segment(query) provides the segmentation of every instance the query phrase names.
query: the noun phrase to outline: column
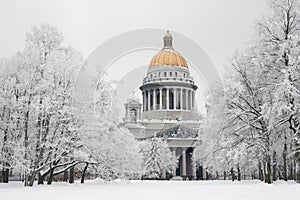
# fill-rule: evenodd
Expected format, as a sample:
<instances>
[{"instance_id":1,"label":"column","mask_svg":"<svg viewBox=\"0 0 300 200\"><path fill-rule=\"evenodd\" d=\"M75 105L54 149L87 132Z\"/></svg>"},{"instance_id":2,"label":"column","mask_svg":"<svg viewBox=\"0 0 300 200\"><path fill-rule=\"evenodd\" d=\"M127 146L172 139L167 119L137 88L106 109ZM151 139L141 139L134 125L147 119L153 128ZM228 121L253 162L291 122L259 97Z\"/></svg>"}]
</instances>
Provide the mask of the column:
<instances>
[{"instance_id":1,"label":"column","mask_svg":"<svg viewBox=\"0 0 300 200\"><path fill-rule=\"evenodd\" d=\"M156 89L154 89L153 92L153 110L156 110L156 106L157 108L156 103Z\"/></svg>"},{"instance_id":2,"label":"column","mask_svg":"<svg viewBox=\"0 0 300 200\"><path fill-rule=\"evenodd\" d=\"M175 91L178 89L174 88L173 91L173 102L174 106L173 109L176 110L177 100L176 102L177 97L176 99L177 92Z\"/></svg>"},{"instance_id":3,"label":"column","mask_svg":"<svg viewBox=\"0 0 300 200\"><path fill-rule=\"evenodd\" d=\"M195 91L193 91L192 94L192 108L195 109Z\"/></svg>"},{"instance_id":4,"label":"column","mask_svg":"<svg viewBox=\"0 0 300 200\"><path fill-rule=\"evenodd\" d=\"M180 92L180 109L183 110L183 90L181 87Z\"/></svg>"},{"instance_id":5,"label":"column","mask_svg":"<svg viewBox=\"0 0 300 200\"><path fill-rule=\"evenodd\" d=\"M196 165L195 164L191 164L193 165L192 168L192 175L194 180L198 179L197 178L196 171Z\"/></svg>"},{"instance_id":6,"label":"column","mask_svg":"<svg viewBox=\"0 0 300 200\"><path fill-rule=\"evenodd\" d=\"M166 170L163 168L161 171L162 175L161 176L162 179L166 179Z\"/></svg>"},{"instance_id":7,"label":"column","mask_svg":"<svg viewBox=\"0 0 300 200\"><path fill-rule=\"evenodd\" d=\"M125 118L126 121L129 121L128 106L128 103L127 106L125 110L126 113L125 114L126 117Z\"/></svg>"},{"instance_id":8,"label":"column","mask_svg":"<svg viewBox=\"0 0 300 200\"><path fill-rule=\"evenodd\" d=\"M167 88L166 91L166 107L168 111L169 109L169 88Z\"/></svg>"},{"instance_id":9,"label":"column","mask_svg":"<svg viewBox=\"0 0 300 200\"><path fill-rule=\"evenodd\" d=\"M143 90L142 94L143 98L143 111L145 111L145 92Z\"/></svg>"},{"instance_id":10,"label":"column","mask_svg":"<svg viewBox=\"0 0 300 200\"><path fill-rule=\"evenodd\" d=\"M147 96L148 104L148 111L150 111L150 101L151 95L150 94L150 90L148 90L148 98Z\"/></svg>"},{"instance_id":11,"label":"column","mask_svg":"<svg viewBox=\"0 0 300 200\"><path fill-rule=\"evenodd\" d=\"M141 115L141 107L139 106L137 110L137 120L138 122L141 118L140 113Z\"/></svg>"},{"instance_id":12,"label":"column","mask_svg":"<svg viewBox=\"0 0 300 200\"><path fill-rule=\"evenodd\" d=\"M173 155L177 161L176 152L176 146L173 150ZM176 164L173 169L173 175L175 178L176 174L176 167L177 169Z\"/></svg>"},{"instance_id":13,"label":"column","mask_svg":"<svg viewBox=\"0 0 300 200\"><path fill-rule=\"evenodd\" d=\"M187 108L185 106L186 102L185 93L185 89L182 89L182 110L185 110Z\"/></svg>"},{"instance_id":14,"label":"column","mask_svg":"<svg viewBox=\"0 0 300 200\"><path fill-rule=\"evenodd\" d=\"M159 88L160 92L159 95L160 93L160 100L159 109L162 110L162 88Z\"/></svg>"},{"instance_id":15,"label":"column","mask_svg":"<svg viewBox=\"0 0 300 200\"><path fill-rule=\"evenodd\" d=\"M148 92L146 89L145 94L145 111L148 111Z\"/></svg>"},{"instance_id":16,"label":"column","mask_svg":"<svg viewBox=\"0 0 300 200\"><path fill-rule=\"evenodd\" d=\"M192 90L189 91L189 96L190 108L188 109L192 110Z\"/></svg>"},{"instance_id":17,"label":"column","mask_svg":"<svg viewBox=\"0 0 300 200\"><path fill-rule=\"evenodd\" d=\"M193 91L191 91L191 108L193 111Z\"/></svg>"},{"instance_id":18,"label":"column","mask_svg":"<svg viewBox=\"0 0 300 200\"><path fill-rule=\"evenodd\" d=\"M185 89L185 95L186 99L185 97L186 108L185 106L186 110L188 110L188 91L189 90Z\"/></svg>"},{"instance_id":19,"label":"column","mask_svg":"<svg viewBox=\"0 0 300 200\"><path fill-rule=\"evenodd\" d=\"M186 151L185 148L182 152L182 175L180 175L184 178L186 178Z\"/></svg>"}]
</instances>

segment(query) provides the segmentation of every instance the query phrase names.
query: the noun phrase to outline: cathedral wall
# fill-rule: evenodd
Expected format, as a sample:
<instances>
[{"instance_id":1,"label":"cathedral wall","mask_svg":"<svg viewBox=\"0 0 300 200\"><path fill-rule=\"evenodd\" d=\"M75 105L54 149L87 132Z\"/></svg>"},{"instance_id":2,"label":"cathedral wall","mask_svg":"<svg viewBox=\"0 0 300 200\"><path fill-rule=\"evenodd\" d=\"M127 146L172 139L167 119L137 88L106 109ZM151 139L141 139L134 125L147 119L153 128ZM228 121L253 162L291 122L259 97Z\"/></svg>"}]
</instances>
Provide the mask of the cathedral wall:
<instances>
[{"instance_id":1,"label":"cathedral wall","mask_svg":"<svg viewBox=\"0 0 300 200\"><path fill-rule=\"evenodd\" d=\"M185 121L197 121L201 119L201 118L197 112L189 111L184 111L178 110L180 111L172 110L156 110L152 111L144 112L142 114L142 119L145 120L145 119L152 120L154 119L159 120L168 120Z\"/></svg>"}]
</instances>

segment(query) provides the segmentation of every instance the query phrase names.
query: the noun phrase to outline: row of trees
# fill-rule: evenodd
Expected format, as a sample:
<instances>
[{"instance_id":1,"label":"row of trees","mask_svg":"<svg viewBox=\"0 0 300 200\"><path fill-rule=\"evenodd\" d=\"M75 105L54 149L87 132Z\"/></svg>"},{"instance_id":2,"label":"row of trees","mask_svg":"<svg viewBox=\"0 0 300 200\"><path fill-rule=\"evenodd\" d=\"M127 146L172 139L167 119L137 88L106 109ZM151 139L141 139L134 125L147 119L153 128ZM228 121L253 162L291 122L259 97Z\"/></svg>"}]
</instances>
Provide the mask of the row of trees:
<instances>
[{"instance_id":1,"label":"row of trees","mask_svg":"<svg viewBox=\"0 0 300 200\"><path fill-rule=\"evenodd\" d=\"M204 149L198 146L194 158L198 163L202 163L208 167L214 166L215 170L229 171L233 167L267 182L271 183L279 178L284 180L293 179L300 182L300 125L299 118L300 96L300 5L298 0L271 0L270 5L270 13L258 22L256 35L247 49L237 53L227 68L224 80L226 101L222 101L223 92L222 88L216 89L215 93L221 98L213 99L210 117L206 123L204 139L205 145L210 146L204 155L199 153Z\"/></svg>"},{"instance_id":2,"label":"row of trees","mask_svg":"<svg viewBox=\"0 0 300 200\"><path fill-rule=\"evenodd\" d=\"M84 107L87 112L81 112L75 105L83 102L74 102L73 93L77 73L85 65L81 54L73 48L63 46L63 35L54 27L47 25L35 27L26 35L26 44L25 49L9 59L0 59L0 165L0 181L6 183L12 175L23 181L25 186L32 186L37 179L39 184L43 184L45 179L50 185L56 178L73 184L75 175L81 174L82 184L87 174L91 178L97 177L110 180L116 178L138 178L143 175L156 174L150 170L157 170L152 164L167 168L163 163L170 161L165 159L167 153L171 156L171 152L165 152L157 151L156 147L162 146L166 148L165 142L155 143L148 142L147 148L141 150L141 146L146 146L138 143L127 129L118 127L112 103L114 93L111 84L98 80L92 107ZM152 163L145 157L149 155L155 146L154 157L159 158ZM92 123L87 123L91 115L96 115L96 121ZM88 116L82 114L80 113L88 113Z\"/></svg>"}]
</instances>

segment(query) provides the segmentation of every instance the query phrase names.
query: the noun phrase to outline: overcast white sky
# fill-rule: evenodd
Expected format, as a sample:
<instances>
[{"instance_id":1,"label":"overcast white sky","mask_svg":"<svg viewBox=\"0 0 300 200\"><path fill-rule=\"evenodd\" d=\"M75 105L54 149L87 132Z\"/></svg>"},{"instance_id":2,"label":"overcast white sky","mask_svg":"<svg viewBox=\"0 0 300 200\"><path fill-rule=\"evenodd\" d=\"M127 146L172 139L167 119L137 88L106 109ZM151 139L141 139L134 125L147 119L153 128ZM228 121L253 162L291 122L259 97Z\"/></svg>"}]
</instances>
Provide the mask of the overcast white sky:
<instances>
[{"instance_id":1,"label":"overcast white sky","mask_svg":"<svg viewBox=\"0 0 300 200\"><path fill-rule=\"evenodd\" d=\"M254 23L263 13L266 9L268 0L155 0L148 1L142 0L31 0L0 0L0 56L9 56L18 50L23 49L25 33L33 26L39 24L48 23L57 26L65 35L66 43L71 44L87 56L102 42L117 34L134 29L147 27L154 28L160 28L173 30L183 34L191 38L203 47L218 67L221 67L230 58L237 48L241 48L254 31Z\"/></svg>"},{"instance_id":2,"label":"overcast white sky","mask_svg":"<svg viewBox=\"0 0 300 200\"><path fill-rule=\"evenodd\" d=\"M5 57L13 55L17 51L23 49L24 45L25 33L29 31L32 26L48 23L57 26L64 34L66 44L74 46L78 50L82 52L86 58L96 48L103 42L120 33L141 28L155 28L168 29L182 34L190 38L200 45L207 53L218 68L222 70L223 65L227 63L230 58L238 48L243 48L253 33L255 28L255 21L261 17L267 10L267 0L147 0L37 0L0 0L0 57ZM142 52L145 54L133 54L117 61L112 69L122 74L113 78L119 80L132 68L147 64L155 52ZM199 98L204 90L196 79L196 81L200 87L198 91ZM118 103L123 107L123 101ZM176 41L174 38L175 48L176 50ZM202 108L204 108L204 102L202 101ZM123 99L128 98L125 95ZM117 73L110 73L116 75Z\"/></svg>"}]
</instances>

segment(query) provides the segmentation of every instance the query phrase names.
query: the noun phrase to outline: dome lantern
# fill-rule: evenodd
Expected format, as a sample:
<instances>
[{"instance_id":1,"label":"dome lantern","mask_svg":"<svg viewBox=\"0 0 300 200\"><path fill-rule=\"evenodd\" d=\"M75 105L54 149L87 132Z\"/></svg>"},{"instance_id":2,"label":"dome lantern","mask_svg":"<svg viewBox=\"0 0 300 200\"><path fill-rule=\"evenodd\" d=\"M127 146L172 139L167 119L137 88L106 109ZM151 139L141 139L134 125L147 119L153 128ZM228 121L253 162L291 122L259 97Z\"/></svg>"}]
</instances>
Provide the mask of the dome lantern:
<instances>
[{"instance_id":1,"label":"dome lantern","mask_svg":"<svg viewBox=\"0 0 300 200\"><path fill-rule=\"evenodd\" d=\"M169 48L173 48L172 43L172 37L169 31L170 30L168 30L165 35L163 39L164 41L164 48L163 46L164 49Z\"/></svg>"}]
</instances>

